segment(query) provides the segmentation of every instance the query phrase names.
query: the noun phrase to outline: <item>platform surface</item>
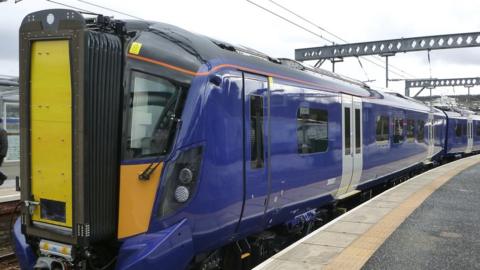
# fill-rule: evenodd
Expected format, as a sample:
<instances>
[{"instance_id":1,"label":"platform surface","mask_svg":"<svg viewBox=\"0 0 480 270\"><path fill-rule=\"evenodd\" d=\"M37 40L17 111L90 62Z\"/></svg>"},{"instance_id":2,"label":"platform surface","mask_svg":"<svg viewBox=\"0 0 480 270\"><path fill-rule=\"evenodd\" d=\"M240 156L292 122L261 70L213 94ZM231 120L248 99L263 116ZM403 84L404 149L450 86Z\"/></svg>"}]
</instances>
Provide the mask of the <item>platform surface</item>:
<instances>
[{"instance_id":1,"label":"platform surface","mask_svg":"<svg viewBox=\"0 0 480 270\"><path fill-rule=\"evenodd\" d=\"M380 247L366 263L362 269L480 269L480 164L469 168L453 178L427 198L399 227Z\"/></svg>"},{"instance_id":2,"label":"platform surface","mask_svg":"<svg viewBox=\"0 0 480 270\"><path fill-rule=\"evenodd\" d=\"M18 200L20 196L20 193L15 190L16 183L15 181L15 177L20 175L19 174L19 162L11 162L5 161L0 168L0 171L6 175L7 175L8 179L0 186L0 203L14 200Z\"/></svg>"},{"instance_id":3,"label":"platform surface","mask_svg":"<svg viewBox=\"0 0 480 270\"><path fill-rule=\"evenodd\" d=\"M428 171L409 180L381 194L332 221L278 253L255 268L259 270L274 269L362 269L441 269L469 269L480 268L476 254L480 251L480 211L474 214L470 213L480 206L480 177L475 176L480 173L480 154L455 161ZM464 259L464 261L456 266L456 260ZM471 237L476 230L477 236ZM477 202L465 203L477 199ZM463 217L462 221L455 220ZM464 256L471 257L466 260Z\"/></svg>"}]
</instances>

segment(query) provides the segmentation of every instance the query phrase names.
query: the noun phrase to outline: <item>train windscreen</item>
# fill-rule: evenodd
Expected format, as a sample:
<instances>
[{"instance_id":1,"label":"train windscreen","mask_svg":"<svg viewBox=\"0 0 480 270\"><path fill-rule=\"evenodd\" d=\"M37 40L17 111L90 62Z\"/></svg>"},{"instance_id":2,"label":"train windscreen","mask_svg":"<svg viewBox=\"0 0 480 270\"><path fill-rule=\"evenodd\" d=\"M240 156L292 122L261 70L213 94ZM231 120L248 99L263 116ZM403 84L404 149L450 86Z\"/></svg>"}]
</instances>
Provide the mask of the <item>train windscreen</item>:
<instances>
[{"instance_id":1,"label":"train windscreen","mask_svg":"<svg viewBox=\"0 0 480 270\"><path fill-rule=\"evenodd\" d=\"M127 118L127 125L128 129L126 133L127 139L125 152L123 156L127 159L164 155L168 150L169 144L175 118L179 116L175 113L179 105L179 101L182 91L186 91L181 84L167 78L147 74L139 72L133 72L131 77L130 96Z\"/></svg>"}]
</instances>

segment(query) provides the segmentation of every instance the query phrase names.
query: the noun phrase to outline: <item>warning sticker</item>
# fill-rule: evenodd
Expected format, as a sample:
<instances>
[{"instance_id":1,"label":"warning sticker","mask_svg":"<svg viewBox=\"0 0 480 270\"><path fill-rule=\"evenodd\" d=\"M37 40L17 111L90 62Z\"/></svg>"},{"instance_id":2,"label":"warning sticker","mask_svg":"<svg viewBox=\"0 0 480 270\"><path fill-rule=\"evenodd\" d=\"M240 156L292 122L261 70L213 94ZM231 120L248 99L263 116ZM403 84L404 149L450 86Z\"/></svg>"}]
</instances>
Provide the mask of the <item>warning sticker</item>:
<instances>
[{"instance_id":1,"label":"warning sticker","mask_svg":"<svg viewBox=\"0 0 480 270\"><path fill-rule=\"evenodd\" d=\"M133 42L129 50L130 55L131 54L138 55L140 52L142 45L142 44L137 42Z\"/></svg>"}]
</instances>

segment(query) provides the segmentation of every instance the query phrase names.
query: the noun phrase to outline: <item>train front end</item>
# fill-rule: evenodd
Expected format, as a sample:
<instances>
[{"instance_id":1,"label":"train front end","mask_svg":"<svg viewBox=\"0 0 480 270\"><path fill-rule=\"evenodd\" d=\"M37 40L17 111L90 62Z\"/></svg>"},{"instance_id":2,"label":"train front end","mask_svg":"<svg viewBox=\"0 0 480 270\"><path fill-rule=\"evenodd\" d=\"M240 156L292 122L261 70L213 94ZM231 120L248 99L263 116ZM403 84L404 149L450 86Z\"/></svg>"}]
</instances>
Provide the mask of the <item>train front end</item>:
<instances>
[{"instance_id":1,"label":"train front end","mask_svg":"<svg viewBox=\"0 0 480 270\"><path fill-rule=\"evenodd\" d=\"M185 229L180 219L161 226L166 232L149 234L153 212L157 216L171 216L176 209L190 199L188 192L193 191L202 148L194 147L176 153L171 163L164 162L171 150L173 137L177 129L184 99L193 75L181 73L172 68L142 61L142 54L149 54L148 40L152 35L146 34L146 42L137 36L140 31L130 31L124 22L100 16L88 19L76 11L57 9L40 11L30 14L23 20L20 30L21 171L21 198L24 203L21 219L16 222L14 229L15 247L22 269L126 269L139 268L139 262L149 262L144 257L157 248L156 261L161 257L157 250L161 250L168 259L184 262L188 259L168 255L166 251L175 250L175 242L190 248L183 233L181 239L168 239L176 236L176 231ZM154 38L161 39L160 49L151 51L159 59L171 57L170 52L179 54L183 51L177 43L156 33ZM168 179L162 187L166 195L158 197L163 170ZM134 27L148 29L148 22L132 22ZM178 190L177 179L182 179L183 183Z\"/></svg>"},{"instance_id":2,"label":"train front end","mask_svg":"<svg viewBox=\"0 0 480 270\"><path fill-rule=\"evenodd\" d=\"M104 31L87 27L87 21L78 12L58 9L35 12L24 18L20 30L20 93L21 115L21 198L25 205L21 221L21 230L25 237L24 243L17 238L17 254L29 255L29 260L35 260L35 267L42 269L63 269L70 265L78 258L93 259L101 248L107 250L115 249L118 196L118 141L121 124L121 88L123 72L123 42L120 34L122 26L105 21L97 26L106 27ZM28 245L28 249L21 248Z\"/></svg>"}]
</instances>

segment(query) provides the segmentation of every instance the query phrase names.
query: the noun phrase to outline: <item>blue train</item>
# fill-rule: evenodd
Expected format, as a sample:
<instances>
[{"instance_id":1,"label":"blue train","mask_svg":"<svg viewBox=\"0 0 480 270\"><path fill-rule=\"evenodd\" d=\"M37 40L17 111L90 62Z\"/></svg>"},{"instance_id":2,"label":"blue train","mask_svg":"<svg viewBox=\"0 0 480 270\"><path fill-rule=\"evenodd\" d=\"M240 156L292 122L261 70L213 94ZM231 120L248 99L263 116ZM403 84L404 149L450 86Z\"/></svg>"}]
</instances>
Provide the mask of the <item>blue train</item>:
<instances>
[{"instance_id":1,"label":"blue train","mask_svg":"<svg viewBox=\"0 0 480 270\"><path fill-rule=\"evenodd\" d=\"M248 48L236 46L161 23L142 21L120 21L101 16L86 19L76 11L58 9L34 12L25 18L20 29L21 170L23 211L14 228L15 249L22 269L244 269L277 251L291 236L309 233L324 210L357 194L398 179L449 156L456 157L480 151L480 117L471 114L434 108L404 96L377 91L360 82L287 59L275 59Z\"/></svg>"}]
</instances>

